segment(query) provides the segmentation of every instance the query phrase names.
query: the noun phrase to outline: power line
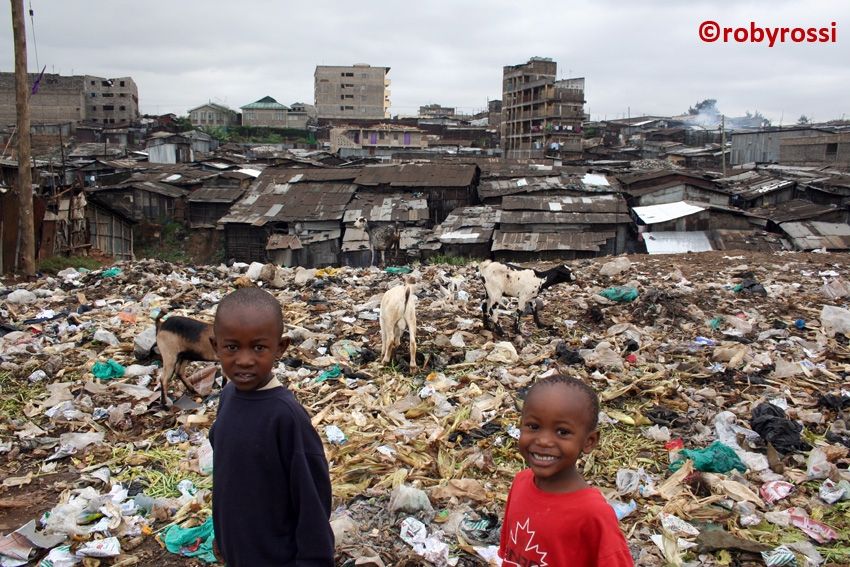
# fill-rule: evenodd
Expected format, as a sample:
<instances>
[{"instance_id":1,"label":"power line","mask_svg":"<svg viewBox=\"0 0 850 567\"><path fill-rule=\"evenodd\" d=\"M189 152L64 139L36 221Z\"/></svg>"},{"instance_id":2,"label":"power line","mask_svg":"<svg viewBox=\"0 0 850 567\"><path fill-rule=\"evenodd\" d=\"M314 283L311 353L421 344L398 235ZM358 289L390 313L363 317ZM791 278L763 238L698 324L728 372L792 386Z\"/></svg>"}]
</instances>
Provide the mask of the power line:
<instances>
[{"instance_id":1,"label":"power line","mask_svg":"<svg viewBox=\"0 0 850 567\"><path fill-rule=\"evenodd\" d=\"M34 21L34 12L31 5L31 0L29 2L29 13L31 20L31 25L33 37L33 42L34 52L36 63L36 69L40 69L38 54L37 44L36 31Z\"/></svg>"}]
</instances>

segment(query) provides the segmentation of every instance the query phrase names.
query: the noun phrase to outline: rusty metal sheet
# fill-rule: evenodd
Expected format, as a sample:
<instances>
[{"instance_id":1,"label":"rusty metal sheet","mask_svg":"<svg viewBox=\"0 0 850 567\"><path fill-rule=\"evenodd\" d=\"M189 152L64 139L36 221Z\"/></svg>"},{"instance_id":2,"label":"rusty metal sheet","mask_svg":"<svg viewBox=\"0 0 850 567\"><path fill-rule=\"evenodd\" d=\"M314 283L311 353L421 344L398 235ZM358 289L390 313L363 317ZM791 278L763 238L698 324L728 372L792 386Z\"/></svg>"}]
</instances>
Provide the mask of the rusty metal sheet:
<instances>
[{"instance_id":1,"label":"rusty metal sheet","mask_svg":"<svg viewBox=\"0 0 850 567\"><path fill-rule=\"evenodd\" d=\"M840 210L837 207L817 204L807 200L801 199L795 199L786 202L771 206L763 207L749 210L752 213L764 217L778 224L783 222L796 221L815 218L824 215L832 214Z\"/></svg>"},{"instance_id":2,"label":"rusty metal sheet","mask_svg":"<svg viewBox=\"0 0 850 567\"><path fill-rule=\"evenodd\" d=\"M506 210L522 210L556 212L589 213L616 213L627 212L628 208L625 200L621 195L606 194L602 195L572 196L507 196L502 199L502 208Z\"/></svg>"},{"instance_id":3,"label":"rusty metal sheet","mask_svg":"<svg viewBox=\"0 0 850 567\"><path fill-rule=\"evenodd\" d=\"M283 234L271 234L267 242L266 250L289 249L295 250L303 248L302 244L297 235Z\"/></svg>"},{"instance_id":4,"label":"rusty metal sheet","mask_svg":"<svg viewBox=\"0 0 850 567\"><path fill-rule=\"evenodd\" d=\"M502 225L511 224L549 224L572 225L597 224L627 224L632 222L631 217L624 211L628 209L624 207L621 213L550 212L540 211L524 211L508 210L502 211L501 218Z\"/></svg>"},{"instance_id":5,"label":"rusty metal sheet","mask_svg":"<svg viewBox=\"0 0 850 567\"><path fill-rule=\"evenodd\" d=\"M470 164L452 164L431 163L427 164L376 165L364 167L361 172L355 180L356 184L364 186L376 186L385 185L393 187L465 187L473 184L478 174L478 166Z\"/></svg>"},{"instance_id":6,"label":"rusty metal sheet","mask_svg":"<svg viewBox=\"0 0 850 567\"><path fill-rule=\"evenodd\" d=\"M222 203L230 203L234 202L240 198L244 192L245 189L228 187L203 187L193 191L189 196L187 201L191 202Z\"/></svg>"},{"instance_id":7,"label":"rusty metal sheet","mask_svg":"<svg viewBox=\"0 0 850 567\"><path fill-rule=\"evenodd\" d=\"M434 235L441 243L450 244L476 244L489 242L496 224L500 221L501 209L486 205L482 206L459 207L453 210L440 225L434 228Z\"/></svg>"},{"instance_id":8,"label":"rusty metal sheet","mask_svg":"<svg viewBox=\"0 0 850 567\"><path fill-rule=\"evenodd\" d=\"M605 245L608 239L615 238L616 233L612 231L608 232L571 232L549 233L517 232L505 232L498 230L494 232L491 250L496 251L502 250L513 251L534 252L559 250L599 252L601 246Z\"/></svg>"},{"instance_id":9,"label":"rusty metal sheet","mask_svg":"<svg viewBox=\"0 0 850 567\"><path fill-rule=\"evenodd\" d=\"M395 221L406 222L427 221L430 217L427 200L425 197L412 194L397 193L393 194L373 193L360 191L356 193L346 208L343 221L347 223L352 223L359 217L363 217L370 222L391 222Z\"/></svg>"},{"instance_id":10,"label":"rusty metal sheet","mask_svg":"<svg viewBox=\"0 0 850 567\"><path fill-rule=\"evenodd\" d=\"M833 223L812 221L810 222L789 222L783 223L779 226L791 239L796 248L803 250L811 250L825 248L829 250L845 250L850 249L850 224L842 223Z\"/></svg>"},{"instance_id":11,"label":"rusty metal sheet","mask_svg":"<svg viewBox=\"0 0 850 567\"><path fill-rule=\"evenodd\" d=\"M267 169L252 186L244 198L233 205L227 215L221 218L219 223L243 223L261 226L270 222L341 220L344 214L346 206L356 191L356 185L347 183L302 182L291 184L284 181Z\"/></svg>"},{"instance_id":12,"label":"rusty metal sheet","mask_svg":"<svg viewBox=\"0 0 850 567\"><path fill-rule=\"evenodd\" d=\"M341 181L346 181L353 182L361 172L361 168L305 168L301 169L288 169L289 173L289 177L285 180L290 183L308 182ZM285 173L282 177L286 177Z\"/></svg>"}]
</instances>

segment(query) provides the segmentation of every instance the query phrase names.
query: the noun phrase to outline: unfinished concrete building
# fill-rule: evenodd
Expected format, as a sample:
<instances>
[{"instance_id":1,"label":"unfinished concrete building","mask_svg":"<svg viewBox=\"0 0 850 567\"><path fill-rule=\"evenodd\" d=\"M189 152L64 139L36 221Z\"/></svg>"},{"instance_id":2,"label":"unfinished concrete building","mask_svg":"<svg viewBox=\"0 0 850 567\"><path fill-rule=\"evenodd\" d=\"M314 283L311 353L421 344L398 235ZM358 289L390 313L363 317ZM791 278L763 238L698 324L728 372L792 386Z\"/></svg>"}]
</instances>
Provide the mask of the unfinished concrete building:
<instances>
[{"instance_id":1,"label":"unfinished concrete building","mask_svg":"<svg viewBox=\"0 0 850 567\"><path fill-rule=\"evenodd\" d=\"M390 67L373 67L367 64L357 64L352 66L317 66L315 72L315 104L319 119L381 119L389 117L390 97L390 81L387 77Z\"/></svg>"},{"instance_id":2,"label":"unfinished concrete building","mask_svg":"<svg viewBox=\"0 0 850 567\"><path fill-rule=\"evenodd\" d=\"M548 58L533 57L525 64L505 66L503 70L502 121L502 145L506 159L528 160L549 157L560 159L577 159L581 157L582 148L581 137L581 126L584 115L584 78L557 80L557 63Z\"/></svg>"},{"instance_id":3,"label":"unfinished concrete building","mask_svg":"<svg viewBox=\"0 0 850 567\"><path fill-rule=\"evenodd\" d=\"M33 124L52 124L89 122L98 124L117 125L127 125L139 118L138 89L132 78L128 77L109 79L91 76L65 76L45 73L40 79L37 92L30 97L31 120ZM0 125L16 124L15 94L15 78L13 72L0 73ZM38 74L33 73L28 75L30 89L38 78Z\"/></svg>"}]
</instances>

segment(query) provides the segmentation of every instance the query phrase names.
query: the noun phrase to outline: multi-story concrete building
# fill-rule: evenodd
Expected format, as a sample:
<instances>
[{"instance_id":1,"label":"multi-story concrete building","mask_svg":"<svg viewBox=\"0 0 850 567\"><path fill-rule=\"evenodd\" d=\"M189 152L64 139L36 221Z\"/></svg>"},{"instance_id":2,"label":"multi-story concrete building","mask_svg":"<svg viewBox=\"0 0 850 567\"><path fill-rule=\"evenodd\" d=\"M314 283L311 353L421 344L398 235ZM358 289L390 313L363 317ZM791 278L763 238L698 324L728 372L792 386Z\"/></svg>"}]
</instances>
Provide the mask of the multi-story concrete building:
<instances>
[{"instance_id":1,"label":"multi-story concrete building","mask_svg":"<svg viewBox=\"0 0 850 567\"><path fill-rule=\"evenodd\" d=\"M63 76L55 74L44 74L39 83L37 93L30 97L31 121L35 124L72 122L73 123L88 122L96 124L117 125L128 125L139 118L138 88L132 78L124 77L109 79L91 76ZM16 120L15 97L15 82L14 73L0 73L0 124L14 124ZM38 78L38 74L28 74L29 84L33 85Z\"/></svg>"},{"instance_id":2,"label":"multi-story concrete building","mask_svg":"<svg viewBox=\"0 0 850 567\"><path fill-rule=\"evenodd\" d=\"M581 135L581 126L584 115L584 78L557 80L557 63L548 58L534 57L524 64L503 67L502 128L502 145L506 159L534 159L548 156L567 159L580 158L582 150Z\"/></svg>"},{"instance_id":3,"label":"multi-story concrete building","mask_svg":"<svg viewBox=\"0 0 850 567\"><path fill-rule=\"evenodd\" d=\"M424 118L434 118L451 117L455 115L455 108L451 107L443 107L438 104L428 104L430 105L420 106L419 111L419 117Z\"/></svg>"},{"instance_id":4,"label":"multi-story concrete building","mask_svg":"<svg viewBox=\"0 0 850 567\"><path fill-rule=\"evenodd\" d=\"M259 100L241 107L243 114L242 123L246 126L257 126L281 128L287 128L287 113L290 108L278 102L270 96L266 96Z\"/></svg>"},{"instance_id":5,"label":"multi-story concrete building","mask_svg":"<svg viewBox=\"0 0 850 567\"><path fill-rule=\"evenodd\" d=\"M424 136L426 132L414 127L399 125L379 124L371 127L349 126L334 127L330 131L330 150L335 153L339 152L344 157L355 155L390 155L394 152L404 150L422 149L427 147L428 143ZM359 154L357 150L365 150Z\"/></svg>"},{"instance_id":6,"label":"multi-story concrete building","mask_svg":"<svg viewBox=\"0 0 850 567\"><path fill-rule=\"evenodd\" d=\"M319 119L381 119L389 117L390 97L390 81L387 77L390 67L375 67L365 64L357 64L352 66L317 66L315 72L315 104Z\"/></svg>"},{"instance_id":7,"label":"multi-story concrete building","mask_svg":"<svg viewBox=\"0 0 850 567\"><path fill-rule=\"evenodd\" d=\"M225 106L218 104L209 102L192 109L188 111L189 119L193 126L198 127L225 127L236 126L238 123L238 114L233 110Z\"/></svg>"}]
</instances>

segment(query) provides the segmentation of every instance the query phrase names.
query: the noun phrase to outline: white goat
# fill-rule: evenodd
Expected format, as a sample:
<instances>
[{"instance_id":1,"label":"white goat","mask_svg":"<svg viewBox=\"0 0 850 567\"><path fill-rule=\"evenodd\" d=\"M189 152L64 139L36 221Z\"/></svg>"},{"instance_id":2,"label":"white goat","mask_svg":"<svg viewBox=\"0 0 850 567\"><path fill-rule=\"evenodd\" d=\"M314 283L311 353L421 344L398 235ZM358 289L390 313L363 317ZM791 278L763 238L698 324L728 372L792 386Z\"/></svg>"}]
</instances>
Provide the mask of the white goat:
<instances>
[{"instance_id":1,"label":"white goat","mask_svg":"<svg viewBox=\"0 0 850 567\"><path fill-rule=\"evenodd\" d=\"M503 297L515 297L518 301L518 307L515 314L514 327L515 332L519 332L520 317L530 306L537 327L544 327L539 319L537 302L534 301L542 290L557 284L574 280L571 270L565 265L558 266L549 270L541 271L530 269L524 269L509 265L485 260L479 266L479 273L485 286L486 298L482 305L482 313L485 327L492 329L499 334L503 333L495 314L495 306L500 303Z\"/></svg>"},{"instance_id":2,"label":"white goat","mask_svg":"<svg viewBox=\"0 0 850 567\"><path fill-rule=\"evenodd\" d=\"M384 293L380 306L380 322L382 346L382 363L386 364L390 362L395 349L399 346L403 332L407 327L409 336L410 361L409 366L412 371L417 368L416 359L416 316L415 305L417 298L414 292L414 284L407 283L392 288Z\"/></svg>"}]
</instances>

